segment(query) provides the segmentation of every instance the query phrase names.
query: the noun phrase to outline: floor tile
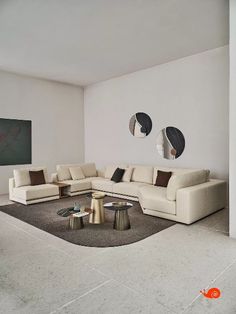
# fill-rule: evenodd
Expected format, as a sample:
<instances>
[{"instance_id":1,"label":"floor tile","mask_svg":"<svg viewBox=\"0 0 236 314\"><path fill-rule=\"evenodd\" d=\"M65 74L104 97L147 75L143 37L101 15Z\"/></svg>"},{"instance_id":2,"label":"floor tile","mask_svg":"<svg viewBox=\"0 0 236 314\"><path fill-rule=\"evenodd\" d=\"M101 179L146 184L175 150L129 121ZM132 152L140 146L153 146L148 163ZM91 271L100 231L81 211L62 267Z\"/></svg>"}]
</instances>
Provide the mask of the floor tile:
<instances>
[{"instance_id":1,"label":"floor tile","mask_svg":"<svg viewBox=\"0 0 236 314\"><path fill-rule=\"evenodd\" d=\"M229 212L228 208L226 208L224 209L219 211L214 214L202 219L195 224L206 228L210 230L221 232L228 234L229 232Z\"/></svg>"},{"instance_id":2,"label":"floor tile","mask_svg":"<svg viewBox=\"0 0 236 314\"><path fill-rule=\"evenodd\" d=\"M89 262L89 258L94 258L95 255L100 254L106 250L106 248L98 248L79 246L66 241L35 227L5 213L0 212L0 221L3 221L2 225L9 225L9 228L15 227L15 230L20 230L24 233L33 238L49 246L54 248L59 251L62 251L70 256L72 255L79 258L85 262L83 263ZM14 237L13 240L14 243Z\"/></svg>"},{"instance_id":3,"label":"floor tile","mask_svg":"<svg viewBox=\"0 0 236 314\"><path fill-rule=\"evenodd\" d=\"M148 241L141 241L132 246L123 247L108 251L94 261L92 263L95 269L102 271L109 276L140 292L144 291L148 295L153 295L160 303L165 304L174 311L183 311L188 305L208 283L231 262L236 259L236 241L216 232L211 232L200 227L196 226L189 227L181 225L176 225L154 236Z\"/></svg>"},{"instance_id":4,"label":"floor tile","mask_svg":"<svg viewBox=\"0 0 236 314\"><path fill-rule=\"evenodd\" d=\"M80 313L95 314L135 314L139 313L148 314L154 313L165 314L169 314L174 313L159 303L151 304L147 298L128 288L114 281L111 281L106 284L77 299L54 312L57 314L76 314Z\"/></svg>"},{"instance_id":5,"label":"floor tile","mask_svg":"<svg viewBox=\"0 0 236 314\"><path fill-rule=\"evenodd\" d=\"M25 254L25 252L36 251L40 248L47 246L47 244L37 240L37 239L33 238L28 234L17 228L13 225L6 222L2 222L4 223L0 223L0 265L4 262L9 262L14 259L18 256L21 256Z\"/></svg>"},{"instance_id":6,"label":"floor tile","mask_svg":"<svg viewBox=\"0 0 236 314\"><path fill-rule=\"evenodd\" d=\"M126 313L128 308L129 313L167 314L172 313L219 313L230 314L236 313L234 298L236 291L236 267L233 263L236 259L236 241L227 237L228 214L227 210L223 210L189 226L178 224L152 236L130 245L111 248L95 248L76 246L4 213L0 212L0 313L16 314L48 314L58 309L58 313ZM216 279L214 286L218 286L222 291L222 298L215 300L208 300L199 295L199 290L208 287ZM0 197L0 204L7 200L6 196ZM221 274L227 267L228 270Z\"/></svg>"},{"instance_id":7,"label":"floor tile","mask_svg":"<svg viewBox=\"0 0 236 314\"><path fill-rule=\"evenodd\" d=\"M25 305L20 308L18 313L34 313L48 313L63 304L74 298L79 296L108 280L108 278L99 272L95 271L82 262L77 257L69 256L65 254L47 246L42 247L38 246L38 242L35 242L35 249L25 249L24 242L21 242L22 238L16 239L17 244L22 248L23 254L16 254L13 258L9 258L5 264L4 259L0 261L1 265L0 279L2 291L7 292L8 296L12 298L13 305L18 297Z\"/></svg>"},{"instance_id":8,"label":"floor tile","mask_svg":"<svg viewBox=\"0 0 236 314\"><path fill-rule=\"evenodd\" d=\"M236 293L236 263L235 263L227 270L215 281L206 289L208 291L209 288L217 287L221 290L221 294L220 298L216 299L208 299L199 294L199 297L185 313L192 314L197 314L201 313L208 314L236 314L236 297L235 299Z\"/></svg>"},{"instance_id":9,"label":"floor tile","mask_svg":"<svg viewBox=\"0 0 236 314\"><path fill-rule=\"evenodd\" d=\"M18 297L14 295L6 293L8 292L4 290L0 287L0 313L12 314L14 313L15 314L19 313L20 310L24 308L25 305L23 301Z\"/></svg>"}]
</instances>

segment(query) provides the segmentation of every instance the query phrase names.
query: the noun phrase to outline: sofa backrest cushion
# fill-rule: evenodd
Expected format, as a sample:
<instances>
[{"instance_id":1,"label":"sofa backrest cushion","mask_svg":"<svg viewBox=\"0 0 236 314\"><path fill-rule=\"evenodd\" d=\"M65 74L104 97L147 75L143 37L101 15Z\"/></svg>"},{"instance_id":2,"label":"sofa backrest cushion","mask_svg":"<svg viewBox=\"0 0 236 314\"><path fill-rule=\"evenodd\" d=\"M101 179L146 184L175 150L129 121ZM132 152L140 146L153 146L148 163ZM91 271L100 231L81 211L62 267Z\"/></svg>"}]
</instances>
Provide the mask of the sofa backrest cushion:
<instances>
[{"instance_id":1,"label":"sofa backrest cushion","mask_svg":"<svg viewBox=\"0 0 236 314\"><path fill-rule=\"evenodd\" d=\"M97 169L97 176L100 177L105 178L105 168L101 168L103 169Z\"/></svg>"},{"instance_id":2,"label":"sofa backrest cushion","mask_svg":"<svg viewBox=\"0 0 236 314\"><path fill-rule=\"evenodd\" d=\"M70 180L72 179L71 174L69 168L76 167L80 167L82 170L85 177L95 177L97 176L97 172L96 167L94 163L87 163L85 164L68 164L58 165L56 166L58 178L59 181Z\"/></svg>"},{"instance_id":3,"label":"sofa backrest cushion","mask_svg":"<svg viewBox=\"0 0 236 314\"><path fill-rule=\"evenodd\" d=\"M128 166L125 164L118 164L114 165L114 164L112 165L107 165L105 169L104 176L105 178L110 179L112 178L110 177L112 177L114 173L117 168L124 169Z\"/></svg>"},{"instance_id":4,"label":"sofa backrest cushion","mask_svg":"<svg viewBox=\"0 0 236 314\"><path fill-rule=\"evenodd\" d=\"M15 183L15 187L26 186L31 185L31 182L29 173L30 169L32 171L36 171L43 170L44 174L45 182L47 183L49 182L47 169L44 167L31 167L33 168L28 168L14 169L13 171Z\"/></svg>"},{"instance_id":5,"label":"sofa backrest cushion","mask_svg":"<svg viewBox=\"0 0 236 314\"><path fill-rule=\"evenodd\" d=\"M154 166L156 167L154 167L153 176L153 184L155 184L157 177L158 171L171 172L172 172L172 175L178 174L182 174L192 172L196 170L200 170L201 169L196 169L180 168L163 167Z\"/></svg>"},{"instance_id":6,"label":"sofa backrest cushion","mask_svg":"<svg viewBox=\"0 0 236 314\"><path fill-rule=\"evenodd\" d=\"M71 174L69 170L69 168L70 166L72 167L79 166L79 165L58 165L56 166L58 179L59 181L70 180L72 179Z\"/></svg>"},{"instance_id":7,"label":"sofa backrest cushion","mask_svg":"<svg viewBox=\"0 0 236 314\"><path fill-rule=\"evenodd\" d=\"M84 163L86 164L81 164L80 166L86 178L87 177L95 177L97 176L97 172L95 163Z\"/></svg>"},{"instance_id":8,"label":"sofa backrest cushion","mask_svg":"<svg viewBox=\"0 0 236 314\"><path fill-rule=\"evenodd\" d=\"M198 171L194 171L185 173L173 174L170 179L167 188L167 199L171 201L175 201L177 192L179 189L203 183L209 181L209 177L210 171L208 170L196 170Z\"/></svg>"},{"instance_id":9,"label":"sofa backrest cushion","mask_svg":"<svg viewBox=\"0 0 236 314\"><path fill-rule=\"evenodd\" d=\"M69 167L70 174L72 178L72 180L80 180L85 178L85 176L81 168L82 167L77 166L73 166L75 167Z\"/></svg>"},{"instance_id":10,"label":"sofa backrest cushion","mask_svg":"<svg viewBox=\"0 0 236 314\"><path fill-rule=\"evenodd\" d=\"M153 176L153 168L152 166L134 165L133 166L133 171L131 181L152 184Z\"/></svg>"}]
</instances>

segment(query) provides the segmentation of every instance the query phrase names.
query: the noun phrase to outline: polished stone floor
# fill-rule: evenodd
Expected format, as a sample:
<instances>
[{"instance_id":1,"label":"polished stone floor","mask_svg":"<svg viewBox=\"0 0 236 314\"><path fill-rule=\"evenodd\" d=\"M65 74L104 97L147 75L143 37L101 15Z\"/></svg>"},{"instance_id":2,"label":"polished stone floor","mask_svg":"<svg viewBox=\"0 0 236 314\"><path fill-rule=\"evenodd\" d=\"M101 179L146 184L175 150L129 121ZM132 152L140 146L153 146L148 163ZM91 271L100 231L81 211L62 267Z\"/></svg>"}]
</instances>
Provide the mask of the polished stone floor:
<instances>
[{"instance_id":1,"label":"polished stone floor","mask_svg":"<svg viewBox=\"0 0 236 314\"><path fill-rule=\"evenodd\" d=\"M0 212L0 313L45 314L79 313L90 314L132 314L142 313L146 314L197 313L232 314L236 313L236 240L228 238L228 210L223 210L190 226L178 224L139 242L125 246L113 248L90 248L73 245L12 217ZM207 299L200 294L201 289L208 289L212 287L218 287L221 291L221 297L217 299ZM0 206L8 202L7 196L0 196Z\"/></svg>"}]
</instances>

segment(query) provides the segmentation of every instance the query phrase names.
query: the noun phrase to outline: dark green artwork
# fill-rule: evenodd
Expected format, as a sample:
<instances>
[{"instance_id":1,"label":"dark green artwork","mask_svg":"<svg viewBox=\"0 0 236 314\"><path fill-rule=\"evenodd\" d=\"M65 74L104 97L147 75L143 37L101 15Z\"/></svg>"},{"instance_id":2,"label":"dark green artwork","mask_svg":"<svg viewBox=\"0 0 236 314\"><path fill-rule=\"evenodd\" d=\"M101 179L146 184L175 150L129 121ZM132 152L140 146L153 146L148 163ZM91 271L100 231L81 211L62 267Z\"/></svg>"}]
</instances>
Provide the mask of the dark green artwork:
<instances>
[{"instance_id":1,"label":"dark green artwork","mask_svg":"<svg viewBox=\"0 0 236 314\"><path fill-rule=\"evenodd\" d=\"M4 119L0 118L0 165L14 165L27 164L31 164L32 159L31 148L31 121L25 120L8 119Z\"/></svg>"}]
</instances>

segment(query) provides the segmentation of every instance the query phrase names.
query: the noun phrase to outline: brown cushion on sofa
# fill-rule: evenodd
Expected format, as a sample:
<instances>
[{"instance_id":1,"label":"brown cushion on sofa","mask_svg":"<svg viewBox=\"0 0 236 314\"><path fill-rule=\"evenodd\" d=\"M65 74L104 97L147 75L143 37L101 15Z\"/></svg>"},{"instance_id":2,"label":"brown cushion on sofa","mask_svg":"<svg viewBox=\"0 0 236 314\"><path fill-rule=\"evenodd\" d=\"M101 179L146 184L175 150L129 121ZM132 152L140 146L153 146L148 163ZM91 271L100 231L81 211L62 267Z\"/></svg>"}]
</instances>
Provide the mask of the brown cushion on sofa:
<instances>
[{"instance_id":1,"label":"brown cushion on sofa","mask_svg":"<svg viewBox=\"0 0 236 314\"><path fill-rule=\"evenodd\" d=\"M47 183L45 182L44 171L42 170L38 170L40 171L29 171L30 178L31 184L32 186L37 185L43 184Z\"/></svg>"},{"instance_id":2,"label":"brown cushion on sofa","mask_svg":"<svg viewBox=\"0 0 236 314\"><path fill-rule=\"evenodd\" d=\"M155 184L155 186L167 187L169 180L172 174L172 172L166 172L158 170L157 172L157 176Z\"/></svg>"}]
</instances>

